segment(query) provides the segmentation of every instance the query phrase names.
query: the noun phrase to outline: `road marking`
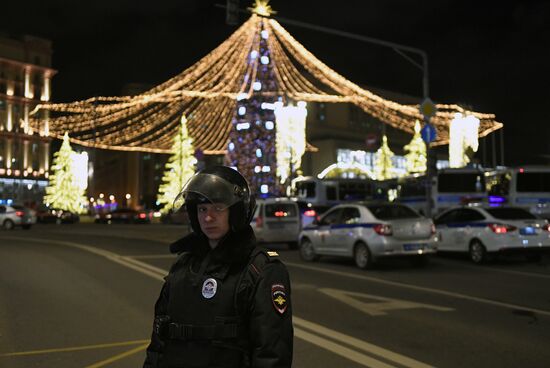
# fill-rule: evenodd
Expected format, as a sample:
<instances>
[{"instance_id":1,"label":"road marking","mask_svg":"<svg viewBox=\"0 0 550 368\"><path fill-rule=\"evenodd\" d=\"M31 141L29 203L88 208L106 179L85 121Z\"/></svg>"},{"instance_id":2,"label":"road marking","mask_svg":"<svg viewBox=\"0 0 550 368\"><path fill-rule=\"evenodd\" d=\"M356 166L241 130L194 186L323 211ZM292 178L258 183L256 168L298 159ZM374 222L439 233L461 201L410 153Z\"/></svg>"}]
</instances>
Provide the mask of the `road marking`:
<instances>
[{"instance_id":1,"label":"road marking","mask_svg":"<svg viewBox=\"0 0 550 368\"><path fill-rule=\"evenodd\" d=\"M526 310L543 315L550 316L550 311L533 308L529 307L507 303L466 295L433 288L412 285L404 283L382 279L371 276L359 275L341 271L333 270L290 262L284 262L287 266L325 273L340 276L370 281L376 283L425 292L442 295L449 297L482 303L505 308Z\"/></svg>"},{"instance_id":2,"label":"road marking","mask_svg":"<svg viewBox=\"0 0 550 368\"><path fill-rule=\"evenodd\" d=\"M146 349L148 345L148 342L147 344L140 346L123 353L119 354L107 359L91 365L84 367L87 368L98 368L106 366L108 364L134 354L142 351Z\"/></svg>"},{"instance_id":3,"label":"road marking","mask_svg":"<svg viewBox=\"0 0 550 368\"><path fill-rule=\"evenodd\" d=\"M430 368L431 366L418 361L377 346L356 338L336 331L315 323L293 316L293 321L295 325L301 328L304 328L331 339L348 345L366 352L383 358L387 360L407 367L416 368Z\"/></svg>"},{"instance_id":4,"label":"road marking","mask_svg":"<svg viewBox=\"0 0 550 368\"><path fill-rule=\"evenodd\" d=\"M395 366L389 365L383 362L336 343L324 338L305 331L299 328L294 328L294 334L295 336L336 354L367 367L378 368L395 368Z\"/></svg>"},{"instance_id":5,"label":"road marking","mask_svg":"<svg viewBox=\"0 0 550 368\"><path fill-rule=\"evenodd\" d=\"M342 342L388 360L393 361L411 368L428 368L429 366L415 360L368 343L295 316L293 316L293 322L298 327L296 336L304 340L324 348L327 350L359 363L367 367L378 368L395 368L393 366L348 348L339 343ZM12 239L54 244L63 245L90 252L154 278L160 281L164 281L163 276L167 271L144 263L136 260L131 260L111 252L82 244L71 242L30 238L12 237L7 237ZM142 350L148 345L144 345L85 368L98 368L113 361L118 360ZM301 329L304 328L338 341L338 343L334 342Z\"/></svg>"},{"instance_id":6,"label":"road marking","mask_svg":"<svg viewBox=\"0 0 550 368\"><path fill-rule=\"evenodd\" d=\"M454 309L427 304L419 303L397 299L392 299L363 293L347 291L336 289L324 288L320 288L319 291L348 305L372 316L376 316L387 315L386 311L394 310L422 308L446 312L455 310ZM370 302L368 303L360 300L357 298L375 300L375 302Z\"/></svg>"},{"instance_id":7,"label":"road marking","mask_svg":"<svg viewBox=\"0 0 550 368\"><path fill-rule=\"evenodd\" d=\"M172 254L149 254L145 255L125 255L124 257L128 258L141 259L172 259L170 258L176 259L178 255Z\"/></svg>"},{"instance_id":8,"label":"road marking","mask_svg":"<svg viewBox=\"0 0 550 368\"><path fill-rule=\"evenodd\" d=\"M43 354L65 352L88 350L116 347L134 345L148 343L149 340L136 340L134 341L120 342L116 343L100 344L91 345L74 347L58 348L48 349L29 351L1 354L0 357L21 356L26 356L30 355Z\"/></svg>"},{"instance_id":9,"label":"road marking","mask_svg":"<svg viewBox=\"0 0 550 368\"><path fill-rule=\"evenodd\" d=\"M550 275L540 273L532 272L528 272L509 270L499 268L495 267L490 267L484 266L486 267L473 266L458 264L454 262L447 262L443 261L442 263L452 264L452 265L457 267L471 269L487 271L491 271L510 274L515 275L519 275L523 276L532 277L545 278L550 279Z\"/></svg>"}]
</instances>

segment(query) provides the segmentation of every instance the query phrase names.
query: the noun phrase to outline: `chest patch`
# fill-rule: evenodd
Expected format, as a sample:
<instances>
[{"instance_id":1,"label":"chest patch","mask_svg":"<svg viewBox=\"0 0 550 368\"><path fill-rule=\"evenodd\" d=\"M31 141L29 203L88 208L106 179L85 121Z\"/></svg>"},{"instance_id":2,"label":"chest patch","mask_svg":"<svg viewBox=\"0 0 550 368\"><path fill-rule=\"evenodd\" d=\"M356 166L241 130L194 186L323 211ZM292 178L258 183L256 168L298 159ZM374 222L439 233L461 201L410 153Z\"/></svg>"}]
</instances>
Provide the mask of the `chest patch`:
<instances>
[{"instance_id":1,"label":"chest patch","mask_svg":"<svg viewBox=\"0 0 550 368\"><path fill-rule=\"evenodd\" d=\"M204 281L204 282L202 286L202 296L207 299L213 298L216 293L217 289L217 282L214 278L209 278Z\"/></svg>"},{"instance_id":2,"label":"chest patch","mask_svg":"<svg viewBox=\"0 0 550 368\"><path fill-rule=\"evenodd\" d=\"M271 288L271 293L273 305L276 311L280 314L284 314L288 306L288 299L286 293L285 286L281 284L273 284Z\"/></svg>"}]
</instances>

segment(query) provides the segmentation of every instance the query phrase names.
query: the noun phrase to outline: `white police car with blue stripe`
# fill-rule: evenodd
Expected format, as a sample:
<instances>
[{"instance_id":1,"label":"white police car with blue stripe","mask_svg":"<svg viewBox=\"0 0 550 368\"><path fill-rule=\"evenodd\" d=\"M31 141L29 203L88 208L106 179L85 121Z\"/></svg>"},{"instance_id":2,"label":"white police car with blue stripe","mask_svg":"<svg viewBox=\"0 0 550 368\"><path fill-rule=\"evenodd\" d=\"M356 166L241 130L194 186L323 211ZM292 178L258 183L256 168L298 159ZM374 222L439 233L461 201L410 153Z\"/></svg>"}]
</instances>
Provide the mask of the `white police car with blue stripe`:
<instances>
[{"instance_id":1,"label":"white police car with blue stripe","mask_svg":"<svg viewBox=\"0 0 550 368\"><path fill-rule=\"evenodd\" d=\"M442 213L435 218L436 229L438 234L440 251L461 252L467 252L474 263L481 263L499 254L514 253L525 253L530 260L539 260L543 252L550 250L550 231L548 221L538 218L527 210L519 207L493 207L485 205L452 208Z\"/></svg>"},{"instance_id":2,"label":"white police car with blue stripe","mask_svg":"<svg viewBox=\"0 0 550 368\"><path fill-rule=\"evenodd\" d=\"M376 260L382 257L403 256L414 257L414 261L425 262L427 256L437 252L437 240L435 234L435 228L431 219L423 217L411 208L405 205L384 202L378 203L359 202L342 204L335 206L326 212L318 221L302 230L299 237L300 245L300 255L303 260L314 261L323 255L349 257L354 259L357 266L364 269L372 266Z\"/></svg>"}]
</instances>

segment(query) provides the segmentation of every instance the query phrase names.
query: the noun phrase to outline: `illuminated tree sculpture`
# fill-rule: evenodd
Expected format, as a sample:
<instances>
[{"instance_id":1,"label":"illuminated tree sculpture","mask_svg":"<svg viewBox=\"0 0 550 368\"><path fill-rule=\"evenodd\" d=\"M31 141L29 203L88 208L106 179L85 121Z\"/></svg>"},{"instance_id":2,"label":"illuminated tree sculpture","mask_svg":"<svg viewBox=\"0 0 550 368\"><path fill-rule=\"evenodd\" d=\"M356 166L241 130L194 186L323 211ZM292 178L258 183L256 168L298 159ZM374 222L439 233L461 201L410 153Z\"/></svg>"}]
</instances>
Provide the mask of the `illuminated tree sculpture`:
<instances>
[{"instance_id":1,"label":"illuminated tree sculpture","mask_svg":"<svg viewBox=\"0 0 550 368\"><path fill-rule=\"evenodd\" d=\"M243 79L244 90L249 91L237 97L237 102L229 138L229 142L226 160L229 165L234 167L249 180L251 191L261 194L281 195L282 189L276 179L277 162L276 157L276 143L275 103L278 99L277 94L279 89L275 78L272 57L268 44L268 38L273 37L264 26L263 19L257 32L254 36L254 48L245 56L248 67Z\"/></svg>"},{"instance_id":2,"label":"illuminated tree sculpture","mask_svg":"<svg viewBox=\"0 0 550 368\"><path fill-rule=\"evenodd\" d=\"M74 213L81 213L85 212L84 206L87 201L85 194L85 189L79 184L75 170L73 157L75 153L70 145L68 133L66 132L63 138L63 142L59 151L55 153L52 167L52 171L49 178L49 184L46 188L46 194L44 197L44 202L48 207L70 211Z\"/></svg>"},{"instance_id":3,"label":"illuminated tree sculpture","mask_svg":"<svg viewBox=\"0 0 550 368\"><path fill-rule=\"evenodd\" d=\"M377 180L382 180L389 179L395 177L395 172L394 167L392 162L392 158L394 154L390 149L387 142L387 138L384 134L382 141L382 144L376 153L375 172L375 176Z\"/></svg>"},{"instance_id":4,"label":"illuminated tree sculpture","mask_svg":"<svg viewBox=\"0 0 550 368\"><path fill-rule=\"evenodd\" d=\"M157 201L163 205L161 212L168 213L172 208L175 199L189 179L195 172L195 167L197 160L194 156L194 150L192 142L192 138L189 137L186 124L188 122L183 114L180 121L180 127L179 132L173 140L172 153L166 165L166 170L163 177L163 182L160 186Z\"/></svg>"},{"instance_id":5,"label":"illuminated tree sculpture","mask_svg":"<svg viewBox=\"0 0 550 368\"><path fill-rule=\"evenodd\" d=\"M409 152L405 155L406 161L406 169L408 174L418 173L422 173L426 171L427 167L427 158L426 145L421 136L420 131L420 124L418 120L416 120L414 130L414 135L412 139L408 145L404 146L404 150Z\"/></svg>"}]
</instances>

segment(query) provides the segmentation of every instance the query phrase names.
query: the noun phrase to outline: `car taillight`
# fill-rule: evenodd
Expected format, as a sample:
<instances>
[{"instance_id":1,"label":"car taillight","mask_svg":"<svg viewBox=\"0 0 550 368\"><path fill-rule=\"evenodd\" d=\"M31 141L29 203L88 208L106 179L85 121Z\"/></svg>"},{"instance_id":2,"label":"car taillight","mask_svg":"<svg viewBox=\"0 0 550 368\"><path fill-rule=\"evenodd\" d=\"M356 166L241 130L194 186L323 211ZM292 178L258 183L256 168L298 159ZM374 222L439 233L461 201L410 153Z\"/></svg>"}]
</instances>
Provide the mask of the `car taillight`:
<instances>
[{"instance_id":1,"label":"car taillight","mask_svg":"<svg viewBox=\"0 0 550 368\"><path fill-rule=\"evenodd\" d=\"M315 210L311 209L310 210L306 210L304 213L304 216L311 217L315 217L317 214Z\"/></svg>"},{"instance_id":2,"label":"car taillight","mask_svg":"<svg viewBox=\"0 0 550 368\"><path fill-rule=\"evenodd\" d=\"M22 211L17 211L15 212L16 216L21 217L25 216L24 215L24 212Z\"/></svg>"},{"instance_id":3,"label":"car taillight","mask_svg":"<svg viewBox=\"0 0 550 368\"><path fill-rule=\"evenodd\" d=\"M389 236L393 234L392 228L391 225L385 224L376 224L374 227L374 231L378 234L380 235Z\"/></svg>"},{"instance_id":4,"label":"car taillight","mask_svg":"<svg viewBox=\"0 0 550 368\"><path fill-rule=\"evenodd\" d=\"M544 224L546 225L542 226L542 229L546 231L550 232L550 224Z\"/></svg>"},{"instance_id":5,"label":"car taillight","mask_svg":"<svg viewBox=\"0 0 550 368\"><path fill-rule=\"evenodd\" d=\"M516 226L501 224L496 223L492 223L487 226L495 233L498 234L503 234L514 231L518 228L514 227Z\"/></svg>"},{"instance_id":6,"label":"car taillight","mask_svg":"<svg viewBox=\"0 0 550 368\"><path fill-rule=\"evenodd\" d=\"M288 214L286 212L282 211L275 211L274 213L275 217L286 217Z\"/></svg>"},{"instance_id":7,"label":"car taillight","mask_svg":"<svg viewBox=\"0 0 550 368\"><path fill-rule=\"evenodd\" d=\"M262 216L258 216L256 219L256 227L259 228L263 227L263 218Z\"/></svg>"},{"instance_id":8,"label":"car taillight","mask_svg":"<svg viewBox=\"0 0 550 368\"><path fill-rule=\"evenodd\" d=\"M435 235L436 233L436 228L434 224L432 222L431 227L431 235Z\"/></svg>"},{"instance_id":9,"label":"car taillight","mask_svg":"<svg viewBox=\"0 0 550 368\"><path fill-rule=\"evenodd\" d=\"M139 216L140 219L144 219L148 216L144 213L140 213Z\"/></svg>"}]
</instances>

